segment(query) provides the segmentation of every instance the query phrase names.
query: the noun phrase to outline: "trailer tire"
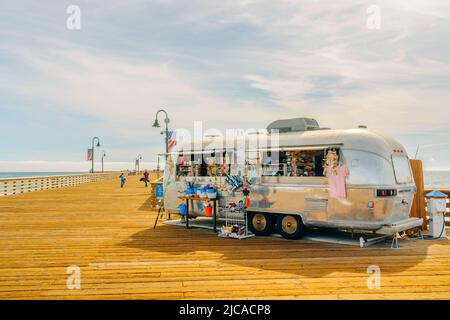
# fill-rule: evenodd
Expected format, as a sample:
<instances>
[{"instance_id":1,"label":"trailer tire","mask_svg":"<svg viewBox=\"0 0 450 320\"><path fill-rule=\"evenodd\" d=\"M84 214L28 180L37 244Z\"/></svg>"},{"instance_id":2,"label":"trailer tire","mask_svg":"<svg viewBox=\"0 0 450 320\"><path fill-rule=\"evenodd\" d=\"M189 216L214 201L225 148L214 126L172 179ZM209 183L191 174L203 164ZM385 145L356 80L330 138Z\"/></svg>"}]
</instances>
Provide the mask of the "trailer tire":
<instances>
[{"instance_id":1,"label":"trailer tire","mask_svg":"<svg viewBox=\"0 0 450 320\"><path fill-rule=\"evenodd\" d=\"M254 234L260 236L267 236L271 234L273 227L273 222L272 215L270 214L257 212L253 212L248 214L248 223L250 231Z\"/></svg>"},{"instance_id":2,"label":"trailer tire","mask_svg":"<svg viewBox=\"0 0 450 320\"><path fill-rule=\"evenodd\" d=\"M301 216L297 215L279 215L277 221L277 231L283 238L288 239L296 239L300 238L303 234L305 229Z\"/></svg>"}]
</instances>

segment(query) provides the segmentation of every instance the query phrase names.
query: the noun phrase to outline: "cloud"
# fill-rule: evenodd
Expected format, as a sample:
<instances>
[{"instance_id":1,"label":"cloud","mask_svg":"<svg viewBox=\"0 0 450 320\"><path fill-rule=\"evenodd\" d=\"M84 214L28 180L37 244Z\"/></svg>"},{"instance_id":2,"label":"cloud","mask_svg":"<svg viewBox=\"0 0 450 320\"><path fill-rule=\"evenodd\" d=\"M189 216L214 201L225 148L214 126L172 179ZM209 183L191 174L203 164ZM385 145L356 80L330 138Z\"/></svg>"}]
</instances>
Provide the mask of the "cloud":
<instances>
[{"instance_id":1,"label":"cloud","mask_svg":"<svg viewBox=\"0 0 450 320\"><path fill-rule=\"evenodd\" d=\"M130 131L135 134L133 128L147 128L157 109L164 107L171 111L171 124L177 126L182 126L195 120L218 120L217 110L228 110L220 116L221 121L232 121L236 114L242 113L241 106L235 106L216 97L213 92L206 91L181 70L167 62L155 62L138 59L126 59L87 47L78 46L64 41L52 41L39 50L33 51L28 47L11 47L3 45L3 50L21 61L28 69L31 76L24 79L23 75L11 74L0 79L0 88L24 96L41 101L50 101L57 112L62 110L90 115L118 123L117 129L124 128L121 133L125 134Z\"/></svg>"},{"instance_id":2,"label":"cloud","mask_svg":"<svg viewBox=\"0 0 450 320\"><path fill-rule=\"evenodd\" d=\"M35 98L58 102L60 108L70 108L79 112L110 118L125 118L129 120L135 120L145 117L149 118L154 115L154 109L162 105L172 105L176 107L181 107L187 105L194 107L204 104L219 104L206 93L189 85L187 80L167 63L136 61L128 61L111 54L99 53L89 49L77 46L64 42L60 42L37 52L32 52L27 48L15 48L9 51L24 61L32 70L35 76L24 84L22 78L13 76L12 85L9 78L3 80L2 87L14 90L19 94Z\"/></svg>"},{"instance_id":3,"label":"cloud","mask_svg":"<svg viewBox=\"0 0 450 320\"><path fill-rule=\"evenodd\" d=\"M81 33L71 33L64 29L64 4L48 1L32 12L17 13L17 4L7 3L7 18L0 22L0 33L5 40L0 45L0 96L17 98L11 105L17 107L16 119L23 119L22 99L49 119L55 113L87 116L93 123L89 130L106 132L110 141L121 146L111 147L113 160L125 160L145 149L147 159L163 148L158 130L149 128L157 110L162 106L169 111L171 128L191 128L194 120L204 120L205 127L230 128L263 127L275 119L302 116L315 116L323 126L336 128L351 127L364 123L375 129L403 135L405 143L415 144L410 133L440 131L439 139L450 132L446 119L450 117L450 109L446 103L450 97L450 44L441 40L450 37L450 3L442 0L395 2L384 0L376 1L381 9L381 30L368 30L366 26L367 8L373 1L358 0L341 2L320 0L297 1L289 0L272 1L234 0L224 2L192 1L151 1L135 0L128 2L113 0L107 6L98 2L80 2L83 18ZM24 141L30 133L39 131L37 120L33 127L25 128L17 134ZM69 122L83 121L68 115ZM60 131L52 134L68 135Z\"/></svg>"}]
</instances>

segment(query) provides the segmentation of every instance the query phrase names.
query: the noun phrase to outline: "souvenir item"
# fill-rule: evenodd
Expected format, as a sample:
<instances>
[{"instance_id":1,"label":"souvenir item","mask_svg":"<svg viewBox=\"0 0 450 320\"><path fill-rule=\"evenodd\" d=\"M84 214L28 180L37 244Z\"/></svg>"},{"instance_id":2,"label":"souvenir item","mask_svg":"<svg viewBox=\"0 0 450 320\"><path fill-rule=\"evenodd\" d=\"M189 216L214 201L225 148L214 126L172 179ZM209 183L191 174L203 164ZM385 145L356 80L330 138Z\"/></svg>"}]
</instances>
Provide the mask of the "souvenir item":
<instances>
[{"instance_id":1,"label":"souvenir item","mask_svg":"<svg viewBox=\"0 0 450 320\"><path fill-rule=\"evenodd\" d=\"M326 157L324 160L324 170L323 172L324 176L335 175L337 174L336 169L338 165L338 158L337 154L335 150L329 150L327 153Z\"/></svg>"}]
</instances>

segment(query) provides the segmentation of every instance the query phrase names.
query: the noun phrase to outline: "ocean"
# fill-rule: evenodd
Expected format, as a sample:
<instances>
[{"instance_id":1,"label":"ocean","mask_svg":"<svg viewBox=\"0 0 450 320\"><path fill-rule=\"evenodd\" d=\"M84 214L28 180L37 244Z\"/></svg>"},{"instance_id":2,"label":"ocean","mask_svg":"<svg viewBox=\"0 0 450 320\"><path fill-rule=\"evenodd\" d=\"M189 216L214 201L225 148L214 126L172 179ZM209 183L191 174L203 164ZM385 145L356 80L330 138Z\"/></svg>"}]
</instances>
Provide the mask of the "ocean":
<instances>
[{"instance_id":1,"label":"ocean","mask_svg":"<svg viewBox=\"0 0 450 320\"><path fill-rule=\"evenodd\" d=\"M424 176L425 184L426 188L430 188L437 189L441 188L450 189L450 171L424 171Z\"/></svg>"},{"instance_id":2,"label":"ocean","mask_svg":"<svg viewBox=\"0 0 450 320\"><path fill-rule=\"evenodd\" d=\"M0 179L3 178L19 178L32 177L53 176L62 175L83 174L88 172L0 172Z\"/></svg>"},{"instance_id":3,"label":"ocean","mask_svg":"<svg viewBox=\"0 0 450 320\"><path fill-rule=\"evenodd\" d=\"M437 189L442 188L450 189L450 171L424 171L425 188L435 188ZM87 172L0 172L0 179L3 178L31 177L42 176L69 175L74 174L82 174Z\"/></svg>"}]
</instances>

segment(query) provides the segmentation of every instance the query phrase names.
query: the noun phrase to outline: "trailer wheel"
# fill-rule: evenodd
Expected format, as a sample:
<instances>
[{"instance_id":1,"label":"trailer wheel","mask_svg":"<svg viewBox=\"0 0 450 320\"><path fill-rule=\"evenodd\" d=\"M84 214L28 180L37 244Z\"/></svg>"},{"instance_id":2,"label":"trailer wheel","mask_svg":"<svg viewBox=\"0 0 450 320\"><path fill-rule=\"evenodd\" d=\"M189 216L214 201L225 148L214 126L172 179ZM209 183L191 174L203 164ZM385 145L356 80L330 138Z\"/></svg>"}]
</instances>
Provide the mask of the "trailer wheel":
<instances>
[{"instance_id":1,"label":"trailer wheel","mask_svg":"<svg viewBox=\"0 0 450 320\"><path fill-rule=\"evenodd\" d=\"M278 233L286 239L297 239L303 234L304 230L304 225L302 219L299 215L278 215L277 228Z\"/></svg>"},{"instance_id":2,"label":"trailer wheel","mask_svg":"<svg viewBox=\"0 0 450 320\"><path fill-rule=\"evenodd\" d=\"M271 234L273 224L272 219L272 215L266 213L262 213L256 212L258 213L250 213L249 215L249 219L248 223L249 225L250 231L256 235L262 236L266 236Z\"/></svg>"}]
</instances>

